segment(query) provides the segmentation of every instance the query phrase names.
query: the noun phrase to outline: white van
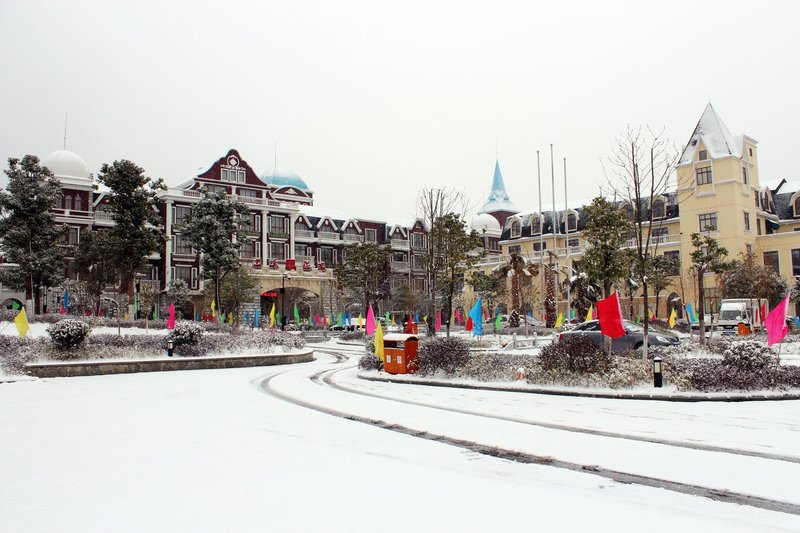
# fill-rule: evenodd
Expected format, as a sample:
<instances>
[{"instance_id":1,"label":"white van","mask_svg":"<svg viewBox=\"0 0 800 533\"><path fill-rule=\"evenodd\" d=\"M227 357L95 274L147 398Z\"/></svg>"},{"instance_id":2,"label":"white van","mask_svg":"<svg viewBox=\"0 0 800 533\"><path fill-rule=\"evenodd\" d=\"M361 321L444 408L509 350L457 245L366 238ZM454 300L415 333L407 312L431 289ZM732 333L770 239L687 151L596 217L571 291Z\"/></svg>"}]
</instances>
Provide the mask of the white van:
<instances>
[{"instance_id":1,"label":"white van","mask_svg":"<svg viewBox=\"0 0 800 533\"><path fill-rule=\"evenodd\" d=\"M738 327L740 323L744 323L753 332L761 330L765 316L762 316L761 309L768 309L767 299L748 298L746 299L722 299L719 311L713 324L714 330L725 335L734 335L738 333Z\"/></svg>"}]
</instances>

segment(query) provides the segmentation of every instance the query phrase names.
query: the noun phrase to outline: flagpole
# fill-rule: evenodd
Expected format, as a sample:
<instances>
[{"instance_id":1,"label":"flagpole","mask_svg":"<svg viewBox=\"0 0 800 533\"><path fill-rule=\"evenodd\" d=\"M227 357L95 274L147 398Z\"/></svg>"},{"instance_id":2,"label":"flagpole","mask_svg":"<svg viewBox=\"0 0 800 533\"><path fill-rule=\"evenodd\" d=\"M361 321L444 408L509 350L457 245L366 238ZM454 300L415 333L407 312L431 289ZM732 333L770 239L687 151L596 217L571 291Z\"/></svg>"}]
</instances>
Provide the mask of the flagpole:
<instances>
[{"instance_id":1,"label":"flagpole","mask_svg":"<svg viewBox=\"0 0 800 533\"><path fill-rule=\"evenodd\" d=\"M564 176L564 183L565 219L565 230L566 266L570 272L565 272L568 281L567 288L567 307L565 315L566 315L568 324L570 319L571 299L571 290L570 273L572 270L570 259L568 212L567 181L566 158L563 158Z\"/></svg>"},{"instance_id":2,"label":"flagpole","mask_svg":"<svg viewBox=\"0 0 800 533\"><path fill-rule=\"evenodd\" d=\"M550 147L551 177L552 209L552 222L553 244L553 253L556 263L555 269L558 265L557 244L556 234L557 226L555 200L555 192L553 148L553 144L551 142ZM557 270L553 270L553 282L555 286L554 293L555 314L558 315L558 293Z\"/></svg>"},{"instance_id":3,"label":"flagpole","mask_svg":"<svg viewBox=\"0 0 800 533\"><path fill-rule=\"evenodd\" d=\"M539 211L537 215L540 222L539 229L539 246L541 284L542 318L543 322L546 322L545 315L546 315L544 269L544 238L543 227L542 204L541 173L540 164L540 153L537 149L537 170Z\"/></svg>"}]
</instances>

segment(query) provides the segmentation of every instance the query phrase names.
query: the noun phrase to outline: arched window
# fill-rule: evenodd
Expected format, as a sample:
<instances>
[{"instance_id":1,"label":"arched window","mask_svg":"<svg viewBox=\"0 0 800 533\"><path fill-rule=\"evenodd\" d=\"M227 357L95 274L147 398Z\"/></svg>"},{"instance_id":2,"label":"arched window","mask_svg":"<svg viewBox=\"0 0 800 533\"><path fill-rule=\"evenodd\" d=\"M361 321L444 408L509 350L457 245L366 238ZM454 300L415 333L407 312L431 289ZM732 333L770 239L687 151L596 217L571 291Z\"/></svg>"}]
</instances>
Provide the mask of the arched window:
<instances>
[{"instance_id":1,"label":"arched window","mask_svg":"<svg viewBox=\"0 0 800 533\"><path fill-rule=\"evenodd\" d=\"M541 217L537 214L531 215L531 234L536 235L541 233Z\"/></svg>"},{"instance_id":2,"label":"arched window","mask_svg":"<svg viewBox=\"0 0 800 533\"><path fill-rule=\"evenodd\" d=\"M633 221L635 217L635 213L632 204L628 203L623 208L623 212L627 219Z\"/></svg>"},{"instance_id":3,"label":"arched window","mask_svg":"<svg viewBox=\"0 0 800 533\"><path fill-rule=\"evenodd\" d=\"M72 208L72 197L71 195L67 195L64 199L64 209L67 210L71 210Z\"/></svg>"},{"instance_id":4,"label":"arched window","mask_svg":"<svg viewBox=\"0 0 800 533\"><path fill-rule=\"evenodd\" d=\"M653 203L652 210L653 218L663 218L666 216L665 203L662 199L656 199Z\"/></svg>"},{"instance_id":5,"label":"arched window","mask_svg":"<svg viewBox=\"0 0 800 533\"><path fill-rule=\"evenodd\" d=\"M568 231L577 231L577 217L575 213L569 213L567 217L567 227Z\"/></svg>"},{"instance_id":6,"label":"arched window","mask_svg":"<svg viewBox=\"0 0 800 533\"><path fill-rule=\"evenodd\" d=\"M511 225L511 237L519 237L521 234L521 224L518 220L514 220Z\"/></svg>"},{"instance_id":7,"label":"arched window","mask_svg":"<svg viewBox=\"0 0 800 533\"><path fill-rule=\"evenodd\" d=\"M77 212L82 210L82 199L80 195L76 195L74 199L74 208Z\"/></svg>"},{"instance_id":8,"label":"arched window","mask_svg":"<svg viewBox=\"0 0 800 533\"><path fill-rule=\"evenodd\" d=\"M800 216L800 196L798 196L794 203L794 216L796 217Z\"/></svg>"}]
</instances>

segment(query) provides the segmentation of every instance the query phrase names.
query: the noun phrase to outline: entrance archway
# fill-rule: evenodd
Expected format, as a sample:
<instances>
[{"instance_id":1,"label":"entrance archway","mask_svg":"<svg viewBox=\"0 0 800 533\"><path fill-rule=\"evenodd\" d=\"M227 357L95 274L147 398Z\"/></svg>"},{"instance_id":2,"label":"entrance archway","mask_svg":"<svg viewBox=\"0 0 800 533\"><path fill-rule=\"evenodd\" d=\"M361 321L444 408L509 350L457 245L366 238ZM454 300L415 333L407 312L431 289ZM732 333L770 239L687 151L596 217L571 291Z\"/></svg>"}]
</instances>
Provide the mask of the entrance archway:
<instances>
[{"instance_id":1,"label":"entrance archway","mask_svg":"<svg viewBox=\"0 0 800 533\"><path fill-rule=\"evenodd\" d=\"M13 310L16 304L16 309L21 309L25 307L23 303L19 299L13 298L8 298L4 300L0 306L3 309Z\"/></svg>"},{"instance_id":2,"label":"entrance archway","mask_svg":"<svg viewBox=\"0 0 800 533\"><path fill-rule=\"evenodd\" d=\"M314 315L323 313L320 296L316 293L310 290L296 287L285 287L285 298L282 298L280 287L263 291L260 296L260 307L262 317L269 317L273 305L275 306L276 320L277 321L277 314L281 314L281 319L287 323L293 323L294 319L294 306L297 305L299 317L300 315L301 324L306 322L311 323ZM278 322L275 326L281 325Z\"/></svg>"}]
</instances>

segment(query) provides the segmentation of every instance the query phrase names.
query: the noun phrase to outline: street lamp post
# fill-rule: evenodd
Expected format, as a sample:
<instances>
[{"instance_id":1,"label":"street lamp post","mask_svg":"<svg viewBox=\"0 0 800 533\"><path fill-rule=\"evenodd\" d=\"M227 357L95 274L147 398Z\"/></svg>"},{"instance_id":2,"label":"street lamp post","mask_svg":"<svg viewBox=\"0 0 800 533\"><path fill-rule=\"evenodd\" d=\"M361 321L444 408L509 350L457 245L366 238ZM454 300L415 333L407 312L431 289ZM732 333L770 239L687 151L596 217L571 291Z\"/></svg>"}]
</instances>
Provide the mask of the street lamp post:
<instances>
[{"instance_id":1,"label":"street lamp post","mask_svg":"<svg viewBox=\"0 0 800 533\"><path fill-rule=\"evenodd\" d=\"M286 279L291 279L291 275L285 272L282 275L282 284L280 294L281 292L281 330L284 331L285 329L286 318L285 311L285 283Z\"/></svg>"}]
</instances>

